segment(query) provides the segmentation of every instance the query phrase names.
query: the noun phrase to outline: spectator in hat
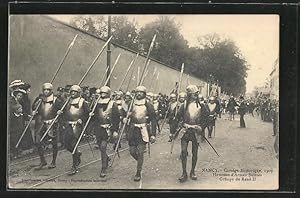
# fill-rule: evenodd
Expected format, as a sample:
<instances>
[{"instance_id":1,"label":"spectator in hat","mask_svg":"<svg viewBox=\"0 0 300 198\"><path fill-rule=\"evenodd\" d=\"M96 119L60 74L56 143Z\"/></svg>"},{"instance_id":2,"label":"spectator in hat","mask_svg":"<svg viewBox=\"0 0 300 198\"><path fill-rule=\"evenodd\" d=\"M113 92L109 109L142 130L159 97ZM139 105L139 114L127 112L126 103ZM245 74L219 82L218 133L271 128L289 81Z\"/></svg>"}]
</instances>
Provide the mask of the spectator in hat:
<instances>
[{"instance_id":1,"label":"spectator in hat","mask_svg":"<svg viewBox=\"0 0 300 198\"><path fill-rule=\"evenodd\" d=\"M9 139L9 147L10 155L11 159L15 159L19 157L20 148L23 146L21 145L17 148L16 149L16 145L21 134L24 128L24 122L22 110L22 106L20 103L16 103L11 107L11 111L9 116L9 131L8 135Z\"/></svg>"},{"instance_id":2,"label":"spectator in hat","mask_svg":"<svg viewBox=\"0 0 300 198\"><path fill-rule=\"evenodd\" d=\"M25 83L20 80L15 80L13 81L9 84L10 97L11 96L13 96L13 92L17 89L19 89L20 86L24 84Z\"/></svg>"}]
</instances>

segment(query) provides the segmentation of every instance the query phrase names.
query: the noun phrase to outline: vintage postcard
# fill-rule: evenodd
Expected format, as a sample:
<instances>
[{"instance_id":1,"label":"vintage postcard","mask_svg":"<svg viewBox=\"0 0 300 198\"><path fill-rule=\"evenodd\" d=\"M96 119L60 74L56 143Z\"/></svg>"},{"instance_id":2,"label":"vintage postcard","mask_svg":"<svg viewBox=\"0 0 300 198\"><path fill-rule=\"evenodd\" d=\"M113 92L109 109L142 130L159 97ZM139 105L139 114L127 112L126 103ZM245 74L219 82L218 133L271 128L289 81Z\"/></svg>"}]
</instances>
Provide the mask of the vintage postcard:
<instances>
[{"instance_id":1,"label":"vintage postcard","mask_svg":"<svg viewBox=\"0 0 300 198\"><path fill-rule=\"evenodd\" d=\"M104 190L125 189L196 190L278 190L279 184L279 15L254 14L232 15L228 14L134 15L22 15L9 15L8 109L7 107L8 126L7 181L9 190L26 189L83 189Z\"/></svg>"}]
</instances>

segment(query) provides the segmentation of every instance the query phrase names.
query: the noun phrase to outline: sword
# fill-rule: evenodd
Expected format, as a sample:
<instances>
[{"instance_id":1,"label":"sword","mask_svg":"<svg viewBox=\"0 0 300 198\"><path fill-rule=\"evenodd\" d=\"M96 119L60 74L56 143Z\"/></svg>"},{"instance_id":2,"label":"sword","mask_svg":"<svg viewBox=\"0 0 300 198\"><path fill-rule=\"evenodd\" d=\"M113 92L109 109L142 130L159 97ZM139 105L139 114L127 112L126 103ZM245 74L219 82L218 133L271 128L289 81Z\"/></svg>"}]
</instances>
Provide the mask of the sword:
<instances>
[{"instance_id":1,"label":"sword","mask_svg":"<svg viewBox=\"0 0 300 198\"><path fill-rule=\"evenodd\" d=\"M217 155L219 158L220 156L216 150L208 140L205 136L206 135L204 135L200 133L200 134L207 142Z\"/></svg>"},{"instance_id":2,"label":"sword","mask_svg":"<svg viewBox=\"0 0 300 198\"><path fill-rule=\"evenodd\" d=\"M148 145L148 153L150 159L150 144L151 144L149 140Z\"/></svg>"},{"instance_id":3,"label":"sword","mask_svg":"<svg viewBox=\"0 0 300 198\"><path fill-rule=\"evenodd\" d=\"M215 138L216 125L216 119L214 122L214 136Z\"/></svg>"}]
</instances>

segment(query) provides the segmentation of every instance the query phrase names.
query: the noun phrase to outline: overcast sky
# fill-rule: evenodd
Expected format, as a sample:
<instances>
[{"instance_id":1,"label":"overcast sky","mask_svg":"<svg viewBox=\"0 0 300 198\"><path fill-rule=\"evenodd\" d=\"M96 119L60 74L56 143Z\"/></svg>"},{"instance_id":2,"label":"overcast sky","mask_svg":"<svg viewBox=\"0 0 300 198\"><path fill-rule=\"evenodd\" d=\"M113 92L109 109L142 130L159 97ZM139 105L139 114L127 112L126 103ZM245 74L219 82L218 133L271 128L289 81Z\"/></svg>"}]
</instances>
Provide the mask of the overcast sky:
<instances>
[{"instance_id":1,"label":"overcast sky","mask_svg":"<svg viewBox=\"0 0 300 198\"><path fill-rule=\"evenodd\" d=\"M235 41L236 45L240 48L241 52L249 64L251 69L248 71L247 86L247 92L251 92L255 86L262 86L272 70L273 65L279 54L279 15L168 15L175 19L175 21L181 24L181 33L188 42L190 46L195 46L197 43L197 37L212 33L216 33L224 37L230 38ZM153 21L157 18L157 15L127 15L130 20L135 20L138 24L139 27ZM68 23L73 16L71 15L51 15L55 18L64 22Z\"/></svg>"}]
</instances>

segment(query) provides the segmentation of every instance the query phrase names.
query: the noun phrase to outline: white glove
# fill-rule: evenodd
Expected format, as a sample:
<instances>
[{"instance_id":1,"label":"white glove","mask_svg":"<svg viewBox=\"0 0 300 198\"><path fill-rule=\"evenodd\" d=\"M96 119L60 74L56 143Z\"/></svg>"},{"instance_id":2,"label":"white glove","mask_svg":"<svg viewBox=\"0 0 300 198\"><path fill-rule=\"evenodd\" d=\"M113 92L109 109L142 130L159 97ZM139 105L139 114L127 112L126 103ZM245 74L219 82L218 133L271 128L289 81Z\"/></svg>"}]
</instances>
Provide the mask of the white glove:
<instances>
[{"instance_id":1,"label":"white glove","mask_svg":"<svg viewBox=\"0 0 300 198\"><path fill-rule=\"evenodd\" d=\"M78 119L77 122L78 124L82 124L83 123L81 119Z\"/></svg>"},{"instance_id":2,"label":"white glove","mask_svg":"<svg viewBox=\"0 0 300 198\"><path fill-rule=\"evenodd\" d=\"M156 139L155 136L151 136L150 139L150 143L155 143Z\"/></svg>"},{"instance_id":3,"label":"white glove","mask_svg":"<svg viewBox=\"0 0 300 198\"><path fill-rule=\"evenodd\" d=\"M89 114L90 117L94 116L94 114L95 113L91 112Z\"/></svg>"},{"instance_id":4,"label":"white glove","mask_svg":"<svg viewBox=\"0 0 300 198\"><path fill-rule=\"evenodd\" d=\"M118 133L117 132L113 132L113 138L115 141L118 137Z\"/></svg>"},{"instance_id":5,"label":"white glove","mask_svg":"<svg viewBox=\"0 0 300 198\"><path fill-rule=\"evenodd\" d=\"M39 112L36 111L32 111L32 116L34 116Z\"/></svg>"},{"instance_id":6,"label":"white glove","mask_svg":"<svg viewBox=\"0 0 300 198\"><path fill-rule=\"evenodd\" d=\"M60 115L64 112L62 110L58 110L57 113L57 115Z\"/></svg>"}]
</instances>

